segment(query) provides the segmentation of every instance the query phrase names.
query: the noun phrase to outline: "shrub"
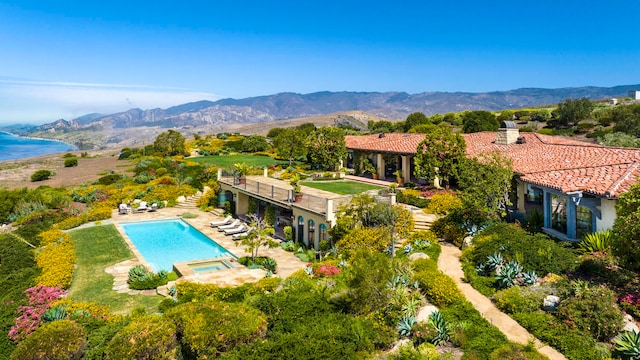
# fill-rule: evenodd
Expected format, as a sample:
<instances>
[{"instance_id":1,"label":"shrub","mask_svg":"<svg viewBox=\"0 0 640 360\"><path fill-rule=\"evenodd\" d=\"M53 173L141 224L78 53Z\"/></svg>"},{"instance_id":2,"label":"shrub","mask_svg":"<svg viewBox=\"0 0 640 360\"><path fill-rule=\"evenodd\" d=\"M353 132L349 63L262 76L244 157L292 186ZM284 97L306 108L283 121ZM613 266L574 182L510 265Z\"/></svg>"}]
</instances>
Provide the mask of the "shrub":
<instances>
[{"instance_id":1,"label":"shrub","mask_svg":"<svg viewBox=\"0 0 640 360\"><path fill-rule=\"evenodd\" d=\"M62 157L63 159L74 158L77 156L72 153L65 153Z\"/></svg>"},{"instance_id":2,"label":"shrub","mask_svg":"<svg viewBox=\"0 0 640 360\"><path fill-rule=\"evenodd\" d=\"M74 157L75 158L69 158L64 160L64 167L73 167L78 165L78 159Z\"/></svg>"},{"instance_id":3,"label":"shrub","mask_svg":"<svg viewBox=\"0 0 640 360\"><path fill-rule=\"evenodd\" d=\"M213 358L231 349L238 344L249 343L265 335L267 328L266 316L260 311L247 305L239 303L230 303L211 300L181 304L169 310L165 315L176 323L184 351L198 358Z\"/></svg>"},{"instance_id":4,"label":"shrub","mask_svg":"<svg viewBox=\"0 0 640 360\"><path fill-rule=\"evenodd\" d=\"M180 349L177 339L176 332L176 325L160 316L156 315L148 315L140 317L136 317L113 337L109 342L105 352L106 359L177 359L181 358Z\"/></svg>"},{"instance_id":5,"label":"shrub","mask_svg":"<svg viewBox=\"0 0 640 360\"><path fill-rule=\"evenodd\" d=\"M497 307L508 314L518 313L519 312L532 312L540 309L545 294L528 287L513 286L507 289L501 290L494 294L494 300Z\"/></svg>"},{"instance_id":6,"label":"shrub","mask_svg":"<svg viewBox=\"0 0 640 360\"><path fill-rule=\"evenodd\" d=\"M67 293L60 288L37 286L23 291L28 297L28 305L19 307L18 312L19 315L16 319L8 334L9 338L15 341L21 341L28 335L37 329L43 320L42 316L50 307L52 303Z\"/></svg>"},{"instance_id":7,"label":"shrub","mask_svg":"<svg viewBox=\"0 0 640 360\"><path fill-rule=\"evenodd\" d=\"M447 275L438 270L432 271L421 271L414 274L414 279L419 282L420 287L424 292L430 302L439 307L441 307L455 303L463 300L463 297L455 282Z\"/></svg>"},{"instance_id":8,"label":"shrub","mask_svg":"<svg viewBox=\"0 0 640 360\"><path fill-rule=\"evenodd\" d=\"M39 170L37 171L31 175L31 180L32 182L43 181L48 179L52 176L54 175L53 171L47 170Z\"/></svg>"},{"instance_id":9,"label":"shrub","mask_svg":"<svg viewBox=\"0 0 640 360\"><path fill-rule=\"evenodd\" d=\"M181 282L176 284L179 302L187 302L193 299L203 299L211 297L216 300L231 302L240 302L244 300L247 295L251 295L262 294L273 291L280 283L281 279L276 277L264 278L254 283L248 283L235 287L223 287L213 284L200 284L189 282Z\"/></svg>"},{"instance_id":10,"label":"shrub","mask_svg":"<svg viewBox=\"0 0 640 360\"><path fill-rule=\"evenodd\" d=\"M358 249L366 249L373 252L378 252L384 250L390 243L391 239L388 231L381 227L379 228L356 228L351 231L340 240L336 244L337 249L349 257L353 255Z\"/></svg>"},{"instance_id":11,"label":"shrub","mask_svg":"<svg viewBox=\"0 0 640 360\"><path fill-rule=\"evenodd\" d=\"M587 253L597 252L601 252L605 253L611 250L613 243L612 232L609 230L606 231L596 232L585 235L578 245L581 250Z\"/></svg>"},{"instance_id":12,"label":"shrub","mask_svg":"<svg viewBox=\"0 0 640 360\"><path fill-rule=\"evenodd\" d=\"M121 331L124 327L130 323L130 318L116 317L111 318L107 323L102 326L95 329L88 334L87 338L87 349L84 354L83 358L86 360L101 360L105 358L105 352L109 343L115 335Z\"/></svg>"},{"instance_id":13,"label":"shrub","mask_svg":"<svg viewBox=\"0 0 640 360\"><path fill-rule=\"evenodd\" d=\"M446 241L452 242L456 246L460 247L464 238L466 234L465 230L459 227L456 223L445 217L437 219L432 225L431 230L439 237Z\"/></svg>"},{"instance_id":14,"label":"shrub","mask_svg":"<svg viewBox=\"0 0 640 360\"><path fill-rule=\"evenodd\" d=\"M538 353L534 350L528 350L523 346L518 344L510 343L511 344L504 345L494 350L489 356L489 360L501 360L505 359L516 360L544 360L548 358Z\"/></svg>"},{"instance_id":15,"label":"shrub","mask_svg":"<svg viewBox=\"0 0 640 360\"><path fill-rule=\"evenodd\" d=\"M96 182L97 184L104 185L106 186L111 185L119 181L123 177L119 174L110 174L99 178Z\"/></svg>"},{"instance_id":16,"label":"shrub","mask_svg":"<svg viewBox=\"0 0 640 360\"><path fill-rule=\"evenodd\" d=\"M432 196L428 205L426 211L433 214L444 215L448 214L452 210L462 207L462 202L455 194L449 193L439 193Z\"/></svg>"},{"instance_id":17,"label":"shrub","mask_svg":"<svg viewBox=\"0 0 640 360\"><path fill-rule=\"evenodd\" d=\"M603 286L595 286L583 288L574 296L563 300L557 308L557 312L558 318L563 320L568 324L586 333L590 333L597 341L608 341L618 334L623 325L623 313L616 303L616 296L614 292Z\"/></svg>"},{"instance_id":18,"label":"shrub","mask_svg":"<svg viewBox=\"0 0 640 360\"><path fill-rule=\"evenodd\" d=\"M129 284L129 288L137 290L142 290L155 289L159 286L166 285L168 281L168 273L163 270L157 273L155 273L146 268L144 265L136 265L129 270L127 283Z\"/></svg>"},{"instance_id":19,"label":"shrub","mask_svg":"<svg viewBox=\"0 0 640 360\"><path fill-rule=\"evenodd\" d=\"M85 338L85 333L83 327L69 320L59 320L42 326L18 345L11 356L11 360L34 360L32 359L55 360L80 359L86 347L87 342Z\"/></svg>"},{"instance_id":20,"label":"shrub","mask_svg":"<svg viewBox=\"0 0 640 360\"><path fill-rule=\"evenodd\" d=\"M403 190L396 193L396 198L397 202L415 206L421 208L426 208L429 204L430 200L422 197L420 191L416 190Z\"/></svg>"},{"instance_id":21,"label":"shrub","mask_svg":"<svg viewBox=\"0 0 640 360\"><path fill-rule=\"evenodd\" d=\"M408 239L414 250L426 253L432 260L437 260L441 252L441 248L437 237L435 233L429 230L425 230L423 231L416 231L411 234Z\"/></svg>"},{"instance_id":22,"label":"shrub","mask_svg":"<svg viewBox=\"0 0 640 360\"><path fill-rule=\"evenodd\" d=\"M41 239L39 251L35 256L35 260L37 264L42 270L41 275L36 278L37 284L46 286L66 288L70 286L74 270L76 257L75 248L72 239L65 233L60 230L54 229L38 234Z\"/></svg>"}]
</instances>

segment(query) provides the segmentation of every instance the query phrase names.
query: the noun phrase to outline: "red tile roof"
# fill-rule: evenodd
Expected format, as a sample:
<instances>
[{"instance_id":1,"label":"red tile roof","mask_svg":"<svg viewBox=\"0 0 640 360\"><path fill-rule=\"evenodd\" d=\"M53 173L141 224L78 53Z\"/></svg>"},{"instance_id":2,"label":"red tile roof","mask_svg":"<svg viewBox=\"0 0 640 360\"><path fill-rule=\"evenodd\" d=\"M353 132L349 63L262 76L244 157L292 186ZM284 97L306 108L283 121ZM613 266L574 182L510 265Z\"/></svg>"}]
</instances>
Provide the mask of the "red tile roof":
<instances>
[{"instance_id":1,"label":"red tile roof","mask_svg":"<svg viewBox=\"0 0 640 360\"><path fill-rule=\"evenodd\" d=\"M622 193L629 190L630 186L637 183L640 176L640 149L608 147L563 138L531 133L520 133L526 142L522 144L497 145L494 143L497 135L494 131L461 135L466 139L468 156L473 156L497 150L512 160L514 171L520 175L523 181L560 190L564 192L581 191L604 197L616 198ZM345 136L347 149L405 154L415 154L417 146L425 137L420 134L386 134L381 139L378 134L362 136Z\"/></svg>"}]
</instances>

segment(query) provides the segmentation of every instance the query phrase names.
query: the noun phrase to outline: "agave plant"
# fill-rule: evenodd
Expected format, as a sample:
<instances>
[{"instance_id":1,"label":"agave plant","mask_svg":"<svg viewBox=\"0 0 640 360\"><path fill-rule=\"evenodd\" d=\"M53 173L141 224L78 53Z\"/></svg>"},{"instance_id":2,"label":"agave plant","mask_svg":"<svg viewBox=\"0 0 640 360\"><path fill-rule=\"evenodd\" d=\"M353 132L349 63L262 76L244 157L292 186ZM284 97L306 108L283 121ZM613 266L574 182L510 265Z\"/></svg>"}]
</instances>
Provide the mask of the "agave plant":
<instances>
[{"instance_id":1,"label":"agave plant","mask_svg":"<svg viewBox=\"0 0 640 360\"><path fill-rule=\"evenodd\" d=\"M310 266L308 266L304 268L304 272L308 275L313 275L313 268Z\"/></svg>"},{"instance_id":2,"label":"agave plant","mask_svg":"<svg viewBox=\"0 0 640 360\"><path fill-rule=\"evenodd\" d=\"M520 278L522 274L522 267L518 263L514 261L510 261L510 262L501 267L496 278L500 287L505 288L511 287L517 283L518 278Z\"/></svg>"},{"instance_id":3,"label":"agave plant","mask_svg":"<svg viewBox=\"0 0 640 360\"><path fill-rule=\"evenodd\" d=\"M428 240L416 240L413 245L416 249L423 250L428 248L431 246L431 242Z\"/></svg>"},{"instance_id":4,"label":"agave plant","mask_svg":"<svg viewBox=\"0 0 640 360\"><path fill-rule=\"evenodd\" d=\"M488 270L488 266L485 264L478 264L475 268L476 272L480 275L485 276L489 274L491 272L486 270Z\"/></svg>"},{"instance_id":5,"label":"agave plant","mask_svg":"<svg viewBox=\"0 0 640 360\"><path fill-rule=\"evenodd\" d=\"M419 297L414 296L410 296L410 297L406 299L402 305L402 313L404 317L408 318L412 318L416 316L420 307L422 304L422 299Z\"/></svg>"},{"instance_id":6,"label":"agave plant","mask_svg":"<svg viewBox=\"0 0 640 360\"><path fill-rule=\"evenodd\" d=\"M271 270L267 270L265 274L265 278L269 278L273 276L273 272L272 274Z\"/></svg>"},{"instance_id":7,"label":"agave plant","mask_svg":"<svg viewBox=\"0 0 640 360\"><path fill-rule=\"evenodd\" d=\"M587 253L598 252L606 252L613 246L612 233L609 229L606 231L596 232L585 235L582 240L579 244L580 249Z\"/></svg>"},{"instance_id":8,"label":"agave plant","mask_svg":"<svg viewBox=\"0 0 640 360\"><path fill-rule=\"evenodd\" d=\"M143 265L140 264L133 267L129 270L128 277L128 281L126 281L130 284L136 282L141 281L150 273L148 269Z\"/></svg>"},{"instance_id":9,"label":"agave plant","mask_svg":"<svg viewBox=\"0 0 640 360\"><path fill-rule=\"evenodd\" d=\"M621 334L619 338L615 340L616 346L615 350L619 352L623 355L631 359L636 360L640 359L640 333L633 331L626 331Z\"/></svg>"},{"instance_id":10,"label":"agave plant","mask_svg":"<svg viewBox=\"0 0 640 360\"><path fill-rule=\"evenodd\" d=\"M65 307L60 305L56 305L47 310L43 315L43 320L46 322L51 322L53 321L65 319L67 314L66 312L66 308Z\"/></svg>"},{"instance_id":11,"label":"agave plant","mask_svg":"<svg viewBox=\"0 0 640 360\"><path fill-rule=\"evenodd\" d=\"M499 253L494 253L494 254L487 257L486 267L488 272L495 270L499 268L503 265L504 261L502 255Z\"/></svg>"},{"instance_id":12,"label":"agave plant","mask_svg":"<svg viewBox=\"0 0 640 360\"><path fill-rule=\"evenodd\" d=\"M262 265L265 269L274 274L277 272L277 263L275 260L275 259L268 257L270 258L266 258L263 262Z\"/></svg>"},{"instance_id":13,"label":"agave plant","mask_svg":"<svg viewBox=\"0 0 640 360\"><path fill-rule=\"evenodd\" d=\"M439 311L434 311L436 312L431 313L429 317L429 323L434 327L437 332L436 336L430 341L435 345L440 345L446 343L449 339L449 325Z\"/></svg>"},{"instance_id":14,"label":"agave plant","mask_svg":"<svg viewBox=\"0 0 640 360\"><path fill-rule=\"evenodd\" d=\"M413 317L405 317L398 323L397 330L400 336L410 337L413 333L413 327L416 323L416 319Z\"/></svg>"},{"instance_id":15,"label":"agave plant","mask_svg":"<svg viewBox=\"0 0 640 360\"><path fill-rule=\"evenodd\" d=\"M404 246L403 250L404 254L410 254L414 250L412 245L410 244L406 244L408 245Z\"/></svg>"},{"instance_id":16,"label":"agave plant","mask_svg":"<svg viewBox=\"0 0 640 360\"><path fill-rule=\"evenodd\" d=\"M522 273L522 278L523 282L527 285L531 285L535 284L538 280L539 279L537 275L534 271L530 270L529 270Z\"/></svg>"},{"instance_id":17,"label":"agave plant","mask_svg":"<svg viewBox=\"0 0 640 360\"><path fill-rule=\"evenodd\" d=\"M177 294L177 287L174 285L168 289L168 295L175 298Z\"/></svg>"},{"instance_id":18,"label":"agave plant","mask_svg":"<svg viewBox=\"0 0 640 360\"><path fill-rule=\"evenodd\" d=\"M341 261L340 259L339 266L343 268L348 266L348 262L347 264L346 260L342 259Z\"/></svg>"}]
</instances>

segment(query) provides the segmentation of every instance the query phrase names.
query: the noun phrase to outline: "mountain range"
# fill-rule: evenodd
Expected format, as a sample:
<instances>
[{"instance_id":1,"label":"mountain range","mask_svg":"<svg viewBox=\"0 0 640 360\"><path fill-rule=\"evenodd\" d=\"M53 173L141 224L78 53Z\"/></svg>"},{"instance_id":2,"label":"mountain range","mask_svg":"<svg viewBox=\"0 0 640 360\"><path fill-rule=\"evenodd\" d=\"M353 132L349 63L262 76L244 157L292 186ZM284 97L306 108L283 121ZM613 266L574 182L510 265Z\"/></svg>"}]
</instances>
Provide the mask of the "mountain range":
<instances>
[{"instance_id":1,"label":"mountain range","mask_svg":"<svg viewBox=\"0 0 640 360\"><path fill-rule=\"evenodd\" d=\"M626 85L611 87L584 87L549 89L533 88L523 88L514 90L479 93L459 92L428 92L417 94L402 92L320 92L307 94L285 93L241 99L223 99L216 101L201 101L184 104L164 109L134 109L109 115L89 114L69 121L61 120L40 126L37 130L75 130L90 127L127 128L145 126L154 126L165 128L211 125L222 128L230 124L257 123L278 120L309 117L345 111L358 110L369 113L377 117L398 120L404 119L410 113L419 111L429 116L436 113L457 112L468 110L487 110L491 111L554 104L569 98L581 98L600 99L614 97L626 97L629 91L640 89L640 85Z\"/></svg>"}]
</instances>

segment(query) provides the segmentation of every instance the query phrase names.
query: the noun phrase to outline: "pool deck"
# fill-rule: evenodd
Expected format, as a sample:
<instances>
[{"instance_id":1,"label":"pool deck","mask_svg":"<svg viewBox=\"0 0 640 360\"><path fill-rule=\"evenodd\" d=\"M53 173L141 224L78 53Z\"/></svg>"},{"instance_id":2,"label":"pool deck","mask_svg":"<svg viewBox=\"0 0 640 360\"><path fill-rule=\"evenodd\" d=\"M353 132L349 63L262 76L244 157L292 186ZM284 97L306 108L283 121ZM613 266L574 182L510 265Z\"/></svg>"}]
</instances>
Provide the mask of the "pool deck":
<instances>
[{"instance_id":1,"label":"pool deck","mask_svg":"<svg viewBox=\"0 0 640 360\"><path fill-rule=\"evenodd\" d=\"M238 258L249 255L239 241L234 241L231 236L226 236L214 228L209 227L210 222L223 220L223 218L208 212L204 212L194 208L173 207L160 209L154 212L131 213L126 215L119 215L117 208L112 215L113 223L124 239L136 257L137 262L145 264L144 259L126 235L119 222L131 222L180 218L185 213L197 214L198 217L190 219L182 219L209 237ZM181 277L178 281L188 281L200 283L214 284L222 286L234 286L249 282L255 282L265 276L265 270L255 269L250 270L236 262L234 268L190 275ZM276 276L285 278L297 271L306 267L306 263L295 257L293 253L287 252L279 247L271 249L262 246L259 251L258 256L268 256L274 258L278 264ZM120 266L116 264L106 270L117 278L114 282L114 290L117 283L121 282L122 275L126 278L133 259L126 261L127 266Z\"/></svg>"}]
</instances>

